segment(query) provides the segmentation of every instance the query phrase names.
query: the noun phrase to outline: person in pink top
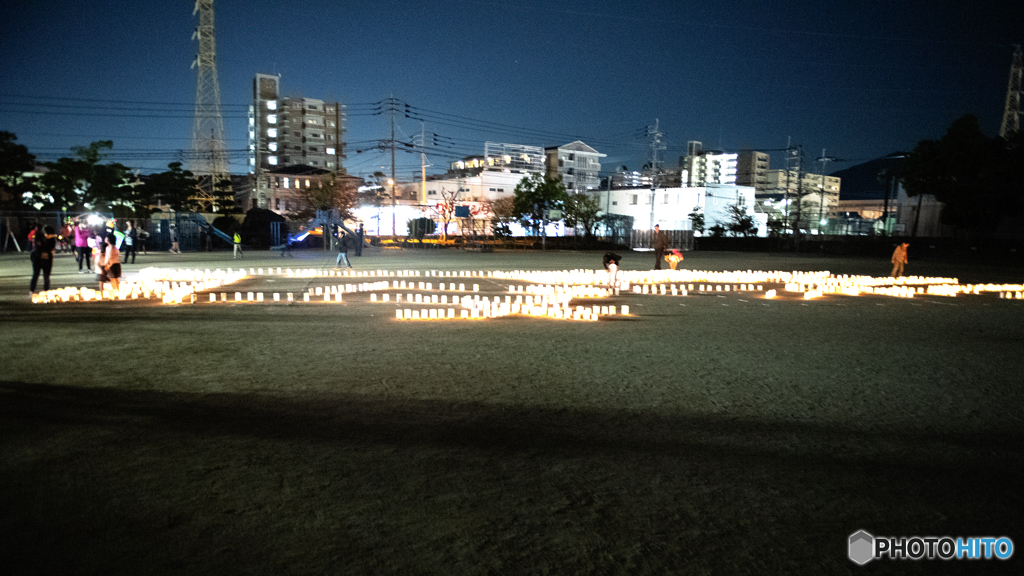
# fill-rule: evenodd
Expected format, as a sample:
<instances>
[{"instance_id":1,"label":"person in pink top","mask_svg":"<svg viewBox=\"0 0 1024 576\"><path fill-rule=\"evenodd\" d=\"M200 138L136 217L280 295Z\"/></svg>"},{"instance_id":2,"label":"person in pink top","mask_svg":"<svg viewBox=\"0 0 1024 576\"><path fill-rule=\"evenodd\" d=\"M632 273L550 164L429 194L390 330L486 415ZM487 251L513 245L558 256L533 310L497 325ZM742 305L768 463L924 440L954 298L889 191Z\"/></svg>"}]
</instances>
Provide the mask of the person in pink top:
<instances>
[{"instance_id":1,"label":"person in pink top","mask_svg":"<svg viewBox=\"0 0 1024 576\"><path fill-rule=\"evenodd\" d=\"M89 239L91 232L84 221L80 221L74 230L74 243L76 255L76 259L79 269L79 273L83 273L83 261L85 265L85 271L91 272L90 260L92 248L89 245Z\"/></svg>"}]
</instances>

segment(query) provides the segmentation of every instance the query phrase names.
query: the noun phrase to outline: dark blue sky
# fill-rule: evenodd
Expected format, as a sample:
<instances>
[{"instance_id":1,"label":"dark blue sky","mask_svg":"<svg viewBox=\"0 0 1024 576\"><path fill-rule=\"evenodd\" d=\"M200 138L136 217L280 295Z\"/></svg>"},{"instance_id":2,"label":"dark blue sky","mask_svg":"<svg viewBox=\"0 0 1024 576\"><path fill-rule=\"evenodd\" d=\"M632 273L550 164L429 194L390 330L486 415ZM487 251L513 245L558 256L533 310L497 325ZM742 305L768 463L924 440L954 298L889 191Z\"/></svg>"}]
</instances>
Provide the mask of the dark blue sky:
<instances>
[{"instance_id":1,"label":"dark blue sky","mask_svg":"<svg viewBox=\"0 0 1024 576\"><path fill-rule=\"evenodd\" d=\"M800 143L811 161L822 151L846 161L829 165L829 171L911 147L921 139L939 137L956 117L973 112L993 136L1001 119L1013 43L1024 43L1024 2L741 1L720 3L669 1L638 3L457 0L440 3L379 0L374 2L221 0L215 1L219 84L229 150L237 151L231 172L244 172L245 118L254 73L279 73L283 93L338 100L349 105L347 169L361 176L391 164L389 155L371 149L371 141L389 137L388 116L370 115L371 105L391 95L420 110L426 133L443 135L454 144L426 151L436 173L455 157L482 152L484 140L546 146L582 139L606 154L605 167L640 168L650 156L643 130L658 120L669 148L662 153L674 165L688 140L703 140L706 149L778 149ZM190 149L196 77L190 66L199 45L190 37L198 21L189 2L91 2L19 2L6 7L1 29L0 130L11 131L41 159L53 159L94 140L113 139L116 160L147 172L163 170L181 151ZM398 154L400 179L419 171L419 155ZM399 139L421 131L420 121L399 117Z\"/></svg>"}]
</instances>

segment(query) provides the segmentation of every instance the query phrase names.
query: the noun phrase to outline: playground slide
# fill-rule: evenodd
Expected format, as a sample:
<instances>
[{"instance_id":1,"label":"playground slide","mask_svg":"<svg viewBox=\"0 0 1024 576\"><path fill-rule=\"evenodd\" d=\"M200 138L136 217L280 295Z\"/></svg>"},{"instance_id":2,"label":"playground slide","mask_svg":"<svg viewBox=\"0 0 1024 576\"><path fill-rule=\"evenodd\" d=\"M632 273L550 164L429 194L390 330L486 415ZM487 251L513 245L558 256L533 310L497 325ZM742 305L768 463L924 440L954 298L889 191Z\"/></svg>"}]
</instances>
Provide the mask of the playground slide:
<instances>
[{"instance_id":1,"label":"playground slide","mask_svg":"<svg viewBox=\"0 0 1024 576\"><path fill-rule=\"evenodd\" d=\"M226 242L233 245L233 238L226 233L213 226L204 218L198 214L190 212L186 214L187 219L191 220L206 229L207 233L212 233Z\"/></svg>"}]
</instances>

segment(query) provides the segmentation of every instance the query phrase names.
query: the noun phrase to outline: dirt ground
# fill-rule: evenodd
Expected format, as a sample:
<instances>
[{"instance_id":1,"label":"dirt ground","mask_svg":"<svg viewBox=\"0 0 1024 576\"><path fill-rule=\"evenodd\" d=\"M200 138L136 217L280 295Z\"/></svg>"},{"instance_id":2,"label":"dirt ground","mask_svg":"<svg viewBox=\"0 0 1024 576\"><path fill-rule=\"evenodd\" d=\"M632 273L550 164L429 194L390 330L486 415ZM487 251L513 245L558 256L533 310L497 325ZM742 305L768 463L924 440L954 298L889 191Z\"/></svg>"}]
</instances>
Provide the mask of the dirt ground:
<instances>
[{"instance_id":1,"label":"dirt ground","mask_svg":"<svg viewBox=\"0 0 1024 576\"><path fill-rule=\"evenodd\" d=\"M0 543L0 563L8 574L680 574L1021 572L1020 554L1007 561L874 561L862 567L847 559L847 537L858 530L893 536L1007 536L1021 543L1024 406L1024 302L989 296L899 299L873 296L766 300L754 291L666 296L623 294L600 303L631 306L632 316L585 324L527 317L447 322L397 322L393 304L371 304L365 295L346 296L345 303L155 305L135 302L28 305L28 257L0 256ZM361 270L553 270L600 267L600 253L473 253L461 251L370 251L352 261ZM686 255L685 268L715 270L827 270L842 274L886 274L887 262L804 256L697 252ZM966 282L1023 282L1020 269L922 260L907 273L959 277ZM236 267L228 253L140 256L136 267ZM298 251L294 259L246 253L245 266L331 267L334 256ZM291 291L330 283L321 279L248 278L239 288ZM64 256L57 261L54 285L93 285ZM627 253L622 268L649 269L650 254ZM482 295L505 294L509 282L480 279Z\"/></svg>"}]
</instances>

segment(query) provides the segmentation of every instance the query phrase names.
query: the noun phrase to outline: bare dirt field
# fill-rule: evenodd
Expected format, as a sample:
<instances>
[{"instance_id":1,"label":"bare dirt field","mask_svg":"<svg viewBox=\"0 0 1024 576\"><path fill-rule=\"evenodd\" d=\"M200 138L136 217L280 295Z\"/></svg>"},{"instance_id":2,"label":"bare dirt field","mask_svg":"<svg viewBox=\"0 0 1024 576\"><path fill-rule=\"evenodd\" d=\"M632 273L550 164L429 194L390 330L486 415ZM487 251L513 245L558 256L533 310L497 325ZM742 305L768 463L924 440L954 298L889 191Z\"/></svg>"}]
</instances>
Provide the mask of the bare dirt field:
<instances>
[{"instance_id":1,"label":"bare dirt field","mask_svg":"<svg viewBox=\"0 0 1024 576\"><path fill-rule=\"evenodd\" d=\"M163 305L131 301L31 305L27 292L30 267L26 255L0 256L0 564L6 574L696 574L1022 573L1020 553L1005 561L878 560L859 567L847 558L847 537L858 530L893 536L1007 536L1020 544L1024 458L1024 300L1003 300L994 295L901 299L879 296L764 299L759 292L613 296L601 304L630 305L631 316L584 323L521 316L470 321L397 321L394 304L370 303L364 293L339 303ZM373 251L351 260L359 270L554 270L601 267L599 252ZM687 254L684 268L712 270L827 270L841 274L887 274L887 262L805 256L698 252ZM1019 268L913 260L907 273L961 278L964 282L1024 282ZM146 266L212 268L236 267L228 253L142 256L128 274ZM245 266L332 267L333 255L299 251L293 260L270 253L246 254ZM238 289L300 292L324 280L266 277L243 280ZM55 263L54 285L93 285L65 255ZM623 269L650 269L650 254L627 253ZM510 282L482 278L481 294L502 295Z\"/></svg>"}]
</instances>

